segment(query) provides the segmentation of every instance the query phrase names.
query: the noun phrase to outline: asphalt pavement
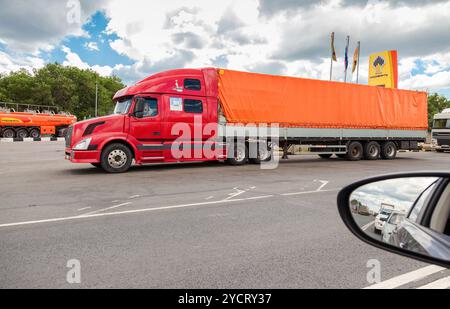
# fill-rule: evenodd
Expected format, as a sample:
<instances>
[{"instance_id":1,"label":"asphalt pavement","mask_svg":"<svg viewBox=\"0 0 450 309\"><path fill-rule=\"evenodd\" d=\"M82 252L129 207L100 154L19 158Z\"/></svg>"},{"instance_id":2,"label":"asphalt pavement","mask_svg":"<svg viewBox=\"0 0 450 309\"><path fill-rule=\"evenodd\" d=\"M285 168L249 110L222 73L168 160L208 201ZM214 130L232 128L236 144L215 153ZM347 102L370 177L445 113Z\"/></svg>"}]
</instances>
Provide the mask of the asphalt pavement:
<instances>
[{"instance_id":1,"label":"asphalt pavement","mask_svg":"<svg viewBox=\"0 0 450 309\"><path fill-rule=\"evenodd\" d=\"M362 288L372 285L367 279L371 259L379 261L383 281L414 271L431 272L427 264L392 254L372 247L355 238L340 221L336 205L336 196L340 188L364 177L399 171L428 170L442 170L450 166L450 154L426 153L400 153L398 160L349 162L338 158L326 160L313 156L298 157L282 162L275 170L262 170L256 165L233 167L219 163L177 164L134 167L127 174L111 175L88 165L76 165L64 160L64 142L42 142L38 143L0 143L0 288L293 288ZM80 261L81 284L70 284L67 280L69 260ZM406 287L428 284L448 275L448 271L434 269L429 278L403 283Z\"/></svg>"}]
</instances>

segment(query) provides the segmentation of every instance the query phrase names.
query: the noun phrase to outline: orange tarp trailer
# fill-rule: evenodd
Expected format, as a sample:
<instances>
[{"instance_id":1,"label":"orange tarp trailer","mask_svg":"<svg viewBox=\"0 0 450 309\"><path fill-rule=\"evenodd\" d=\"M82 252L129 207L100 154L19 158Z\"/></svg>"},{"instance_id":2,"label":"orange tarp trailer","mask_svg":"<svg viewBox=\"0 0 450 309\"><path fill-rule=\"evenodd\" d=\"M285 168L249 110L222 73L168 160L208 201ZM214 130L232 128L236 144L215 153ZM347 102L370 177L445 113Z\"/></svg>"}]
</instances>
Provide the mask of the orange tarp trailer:
<instances>
[{"instance_id":1,"label":"orange tarp trailer","mask_svg":"<svg viewBox=\"0 0 450 309\"><path fill-rule=\"evenodd\" d=\"M383 88L347 83L250 73L219 69L218 73L219 83L219 97L223 111L229 123L258 124L264 123L271 124L276 123L286 127L337 128L416 130L428 130L427 101L427 93L423 92Z\"/></svg>"}]
</instances>

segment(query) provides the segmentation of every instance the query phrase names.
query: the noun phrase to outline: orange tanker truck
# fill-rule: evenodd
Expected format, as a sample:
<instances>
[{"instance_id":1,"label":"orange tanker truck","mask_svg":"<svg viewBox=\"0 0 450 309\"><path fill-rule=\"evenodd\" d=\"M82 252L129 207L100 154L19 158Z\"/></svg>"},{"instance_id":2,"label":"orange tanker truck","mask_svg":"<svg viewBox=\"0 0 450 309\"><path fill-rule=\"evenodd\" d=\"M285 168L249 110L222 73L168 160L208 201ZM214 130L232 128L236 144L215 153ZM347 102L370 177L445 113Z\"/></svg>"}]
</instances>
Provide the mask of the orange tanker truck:
<instances>
[{"instance_id":1,"label":"orange tanker truck","mask_svg":"<svg viewBox=\"0 0 450 309\"><path fill-rule=\"evenodd\" d=\"M55 107L31 105L11 104L4 103L0 105L0 138L38 138L44 135L50 135L56 137L64 137L68 127L78 120L75 116L62 112L58 113L55 109Z\"/></svg>"}]
</instances>

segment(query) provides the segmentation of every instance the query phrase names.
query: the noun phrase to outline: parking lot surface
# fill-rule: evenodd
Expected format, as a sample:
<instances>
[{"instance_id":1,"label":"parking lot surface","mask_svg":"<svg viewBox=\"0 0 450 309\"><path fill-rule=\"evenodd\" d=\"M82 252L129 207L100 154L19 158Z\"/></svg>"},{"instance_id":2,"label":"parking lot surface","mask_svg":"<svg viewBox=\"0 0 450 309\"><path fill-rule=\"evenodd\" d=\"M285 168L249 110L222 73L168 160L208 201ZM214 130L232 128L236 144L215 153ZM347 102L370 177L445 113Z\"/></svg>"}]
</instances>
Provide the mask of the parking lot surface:
<instances>
[{"instance_id":1,"label":"parking lot surface","mask_svg":"<svg viewBox=\"0 0 450 309\"><path fill-rule=\"evenodd\" d=\"M38 143L0 143L0 288L237 288L362 288L372 285L367 280L368 262L375 259L380 262L383 281L414 271L429 270L428 265L374 248L358 240L345 228L337 212L336 197L338 190L354 181L370 176L400 171L429 170L443 171L450 166L450 154L416 152L400 153L398 160L348 162L337 158L326 160L313 156L298 157L282 162L275 170L262 170L256 165L233 167L219 163L177 164L134 167L127 174L111 175L88 165L75 165L64 160L64 142L42 142ZM81 263L81 283L73 286L66 281L67 262L73 258ZM404 287L417 287L448 276L448 271L436 269L428 277L399 283Z\"/></svg>"}]
</instances>

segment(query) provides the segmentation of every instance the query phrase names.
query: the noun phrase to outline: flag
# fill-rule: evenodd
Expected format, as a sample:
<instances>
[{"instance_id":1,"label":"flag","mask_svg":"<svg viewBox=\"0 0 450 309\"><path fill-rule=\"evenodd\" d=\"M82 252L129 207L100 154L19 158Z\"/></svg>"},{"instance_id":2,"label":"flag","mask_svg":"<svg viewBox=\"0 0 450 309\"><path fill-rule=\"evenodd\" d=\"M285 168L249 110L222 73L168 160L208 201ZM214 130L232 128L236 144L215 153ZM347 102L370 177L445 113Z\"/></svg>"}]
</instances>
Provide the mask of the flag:
<instances>
[{"instance_id":1,"label":"flag","mask_svg":"<svg viewBox=\"0 0 450 309\"><path fill-rule=\"evenodd\" d=\"M349 52L349 38L351 37L347 36L347 42L345 50L345 70L347 71L349 63L348 50Z\"/></svg>"},{"instance_id":2,"label":"flag","mask_svg":"<svg viewBox=\"0 0 450 309\"><path fill-rule=\"evenodd\" d=\"M354 53L353 60L352 73L354 73L357 67L359 60L359 54L360 44L358 41L358 44L356 48Z\"/></svg>"},{"instance_id":3,"label":"flag","mask_svg":"<svg viewBox=\"0 0 450 309\"><path fill-rule=\"evenodd\" d=\"M333 61L337 61L337 59L335 47L334 41L335 39L335 34L333 31L331 34L331 43L332 59Z\"/></svg>"}]
</instances>

